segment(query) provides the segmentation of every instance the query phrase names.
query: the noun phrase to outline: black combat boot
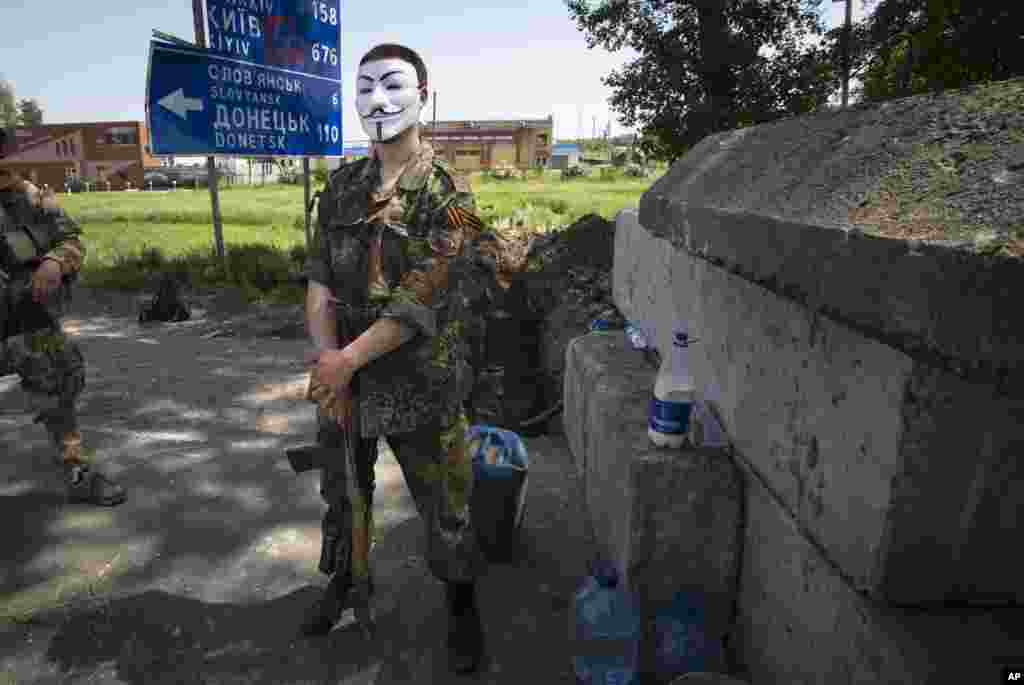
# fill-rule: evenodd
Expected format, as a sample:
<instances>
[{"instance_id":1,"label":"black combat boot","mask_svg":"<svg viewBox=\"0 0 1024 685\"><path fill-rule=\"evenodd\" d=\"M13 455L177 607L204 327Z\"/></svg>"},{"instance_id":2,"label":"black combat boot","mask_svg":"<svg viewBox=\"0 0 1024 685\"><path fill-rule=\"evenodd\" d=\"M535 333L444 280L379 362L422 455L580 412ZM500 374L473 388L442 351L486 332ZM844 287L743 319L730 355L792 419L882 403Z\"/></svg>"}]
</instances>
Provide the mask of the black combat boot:
<instances>
[{"instance_id":1,"label":"black combat boot","mask_svg":"<svg viewBox=\"0 0 1024 685\"><path fill-rule=\"evenodd\" d=\"M126 499L126 493L123 487L96 469L87 464L66 464L64 468L68 498L69 502L93 504L100 506L116 506L122 504Z\"/></svg>"},{"instance_id":2,"label":"black combat boot","mask_svg":"<svg viewBox=\"0 0 1024 685\"><path fill-rule=\"evenodd\" d=\"M452 668L456 673L465 674L476 671L481 661L483 650L483 633L475 595L475 583L446 583L446 598L449 614L447 647Z\"/></svg>"},{"instance_id":3,"label":"black combat boot","mask_svg":"<svg viewBox=\"0 0 1024 685\"><path fill-rule=\"evenodd\" d=\"M123 487L95 467L82 460L82 441L80 432L76 430L67 431L48 427L51 440L56 449L56 459L63 471L69 503L86 503L101 506L118 506L126 500L126 493ZM43 421L37 417L36 422Z\"/></svg>"},{"instance_id":4,"label":"black combat boot","mask_svg":"<svg viewBox=\"0 0 1024 685\"><path fill-rule=\"evenodd\" d=\"M301 634L308 636L319 636L328 634L342 614L350 587L350 582L347 574L335 573L332 577L323 595L308 611L300 627Z\"/></svg>"},{"instance_id":5,"label":"black combat boot","mask_svg":"<svg viewBox=\"0 0 1024 685\"><path fill-rule=\"evenodd\" d=\"M300 627L301 633L307 636L318 636L327 635L340 618L345 609L349 607L352 593L352 583L349 576L335 573L332 577L323 595L308 611ZM358 621L362 624L366 624L366 619L360 616L362 606L355 606ZM375 592L372 576L368 582L368 592L370 598ZM364 631L372 626L363 625Z\"/></svg>"}]
</instances>

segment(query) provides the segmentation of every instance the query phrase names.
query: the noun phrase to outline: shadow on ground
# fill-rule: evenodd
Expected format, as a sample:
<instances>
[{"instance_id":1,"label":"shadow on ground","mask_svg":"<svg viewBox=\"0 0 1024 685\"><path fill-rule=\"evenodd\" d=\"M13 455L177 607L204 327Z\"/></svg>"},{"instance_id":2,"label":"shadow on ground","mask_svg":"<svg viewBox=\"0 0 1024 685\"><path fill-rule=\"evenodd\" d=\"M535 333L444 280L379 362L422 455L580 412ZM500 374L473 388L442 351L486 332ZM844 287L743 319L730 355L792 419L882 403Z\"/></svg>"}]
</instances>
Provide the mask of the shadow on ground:
<instances>
[{"instance_id":1,"label":"shadow on ground","mask_svg":"<svg viewBox=\"0 0 1024 685\"><path fill-rule=\"evenodd\" d=\"M57 665L62 677L107 670L121 682L139 685L154 683L187 683L424 682L424 651L440 653L441 643L424 645L423 635L439 635L445 624L439 601L422 600L399 609L398 602L377 603L378 638L368 641L359 633L349 614L327 638L300 639L295 630L305 610L319 594L313 587L305 587L272 599L249 603L212 603L159 591L147 591L78 610L60 620L46 652L47 660ZM415 569L409 568L404 579L392 572L382 580L381 594L422 595L422 582L406 588ZM388 535L389 540L418 538L418 525L411 520ZM392 551L399 551L403 545L390 545Z\"/></svg>"},{"instance_id":2,"label":"shadow on ground","mask_svg":"<svg viewBox=\"0 0 1024 685\"><path fill-rule=\"evenodd\" d=\"M314 439L313 407L304 401L303 342L239 336L222 338L199 334L207 323L141 327L123 311L70 312L66 326L84 349L89 380L80 407L85 447L96 450L94 460L126 486L129 501L114 509L66 505L52 466L44 432L25 410L16 378L0 379L0 516L7 531L0 570L0 670L22 683L254 683L557 682L569 679L567 599L585 568L589 542L578 524L578 495L564 439L527 440L532 459L522 554L516 564L492 566L479 584L489 657L483 673L467 680L447 672L443 586L430 575L422 555L422 529L394 456L384 449L376 469L375 513L377 545L373 549L378 637L368 643L346 617L330 636L316 640L298 639L297 624L326 579L316 571L322 509L316 474L293 475L283 457L283 448Z\"/></svg>"}]
</instances>

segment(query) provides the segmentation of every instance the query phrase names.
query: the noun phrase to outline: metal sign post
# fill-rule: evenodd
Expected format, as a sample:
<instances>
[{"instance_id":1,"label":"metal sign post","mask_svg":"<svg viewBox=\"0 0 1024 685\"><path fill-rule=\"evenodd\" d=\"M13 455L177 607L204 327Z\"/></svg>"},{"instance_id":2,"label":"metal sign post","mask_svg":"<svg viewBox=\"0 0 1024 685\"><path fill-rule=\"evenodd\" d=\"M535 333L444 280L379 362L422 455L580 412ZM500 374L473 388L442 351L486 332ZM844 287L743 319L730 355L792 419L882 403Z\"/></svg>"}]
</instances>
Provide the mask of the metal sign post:
<instances>
[{"instance_id":1,"label":"metal sign post","mask_svg":"<svg viewBox=\"0 0 1024 685\"><path fill-rule=\"evenodd\" d=\"M226 260L219 200L219 187L215 159L211 154L207 159L208 184L211 200L211 211L214 234L214 242L216 254L226 275ZM193 0L195 42L197 46L206 47L207 43L204 18L202 8L202 0Z\"/></svg>"},{"instance_id":2,"label":"metal sign post","mask_svg":"<svg viewBox=\"0 0 1024 685\"><path fill-rule=\"evenodd\" d=\"M310 166L308 157L303 157L303 164L304 203L304 220L307 254L312 250L312 239L310 227L311 221L310 210L311 212L310 201Z\"/></svg>"}]
</instances>

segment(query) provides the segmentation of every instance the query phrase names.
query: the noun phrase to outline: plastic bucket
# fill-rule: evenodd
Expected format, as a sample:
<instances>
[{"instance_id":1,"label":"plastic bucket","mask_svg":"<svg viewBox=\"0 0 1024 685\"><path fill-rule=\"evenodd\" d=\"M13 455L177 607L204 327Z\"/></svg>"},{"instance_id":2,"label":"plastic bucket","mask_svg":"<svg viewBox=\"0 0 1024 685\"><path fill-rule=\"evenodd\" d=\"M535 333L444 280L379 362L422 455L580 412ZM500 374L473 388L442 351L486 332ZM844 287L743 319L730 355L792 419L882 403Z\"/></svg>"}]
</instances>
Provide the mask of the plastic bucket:
<instances>
[{"instance_id":1,"label":"plastic bucket","mask_svg":"<svg viewBox=\"0 0 1024 685\"><path fill-rule=\"evenodd\" d=\"M466 437L472 457L474 483L470 506L473 523L482 550L490 561L498 563L515 561L520 554L519 535L525 509L526 486L529 462L526 449L520 437L514 432L486 425L470 427Z\"/></svg>"}]
</instances>

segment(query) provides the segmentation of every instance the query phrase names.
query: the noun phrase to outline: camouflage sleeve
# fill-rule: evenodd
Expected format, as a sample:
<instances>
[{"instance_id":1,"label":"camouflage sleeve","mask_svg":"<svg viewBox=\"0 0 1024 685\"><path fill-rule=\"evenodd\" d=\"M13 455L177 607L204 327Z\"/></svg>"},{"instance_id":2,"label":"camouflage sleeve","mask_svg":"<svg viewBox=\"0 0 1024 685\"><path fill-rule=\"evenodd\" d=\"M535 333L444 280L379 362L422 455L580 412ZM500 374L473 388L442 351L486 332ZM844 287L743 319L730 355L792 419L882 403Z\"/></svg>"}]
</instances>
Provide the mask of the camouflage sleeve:
<instances>
[{"instance_id":1,"label":"camouflage sleeve","mask_svg":"<svg viewBox=\"0 0 1024 685\"><path fill-rule=\"evenodd\" d=\"M329 248L326 237L326 211L324 205L325 199L330 197L329 187L325 186L324 190L319 193L317 201L317 217L313 224L313 235L310 250L304 263L303 274L308 280L319 283L326 286L330 284L332 275L329 260Z\"/></svg>"},{"instance_id":2,"label":"camouflage sleeve","mask_svg":"<svg viewBox=\"0 0 1024 685\"><path fill-rule=\"evenodd\" d=\"M468 184L462 177L436 167L428 189L432 196L432 211L421 219L427 222L425 245L419 254L411 254L410 266L393 292L390 304L381 312L381 317L395 319L429 337L437 335L437 319L434 306L447 294L451 259L463 253L464 245L479 233L482 224L476 215L474 198Z\"/></svg>"},{"instance_id":3,"label":"camouflage sleeve","mask_svg":"<svg viewBox=\"0 0 1024 685\"><path fill-rule=\"evenodd\" d=\"M44 192L30 184L26 184L26 191L36 214L37 223L47 226L51 231L51 248L43 257L57 262L60 266L62 275L68 276L76 274L80 271L85 255L85 249L81 239L82 231L79 225L60 208L52 190Z\"/></svg>"},{"instance_id":4,"label":"camouflage sleeve","mask_svg":"<svg viewBox=\"0 0 1024 685\"><path fill-rule=\"evenodd\" d=\"M328 251L326 245L326 238L324 230L319 221L314 224L312 243L304 263L303 274L309 281L318 283L326 286L330 284L331 278L331 272L328 260Z\"/></svg>"}]
</instances>

